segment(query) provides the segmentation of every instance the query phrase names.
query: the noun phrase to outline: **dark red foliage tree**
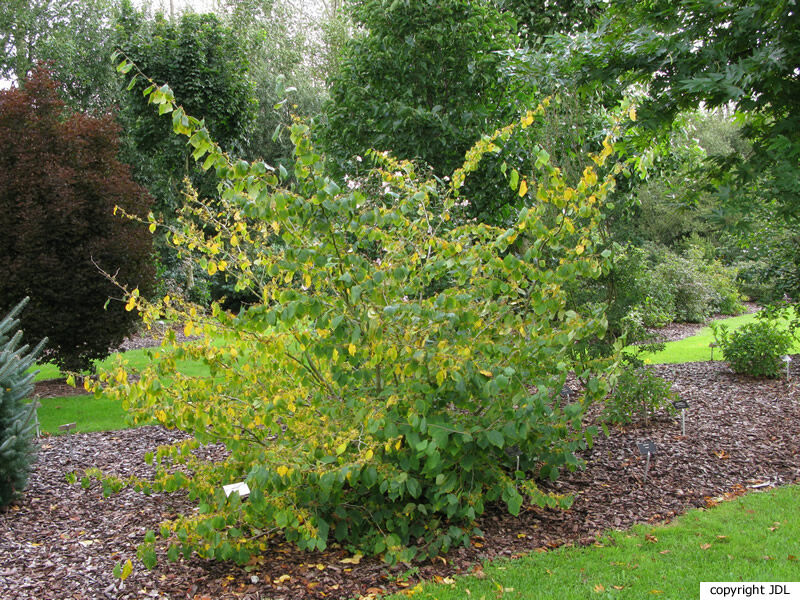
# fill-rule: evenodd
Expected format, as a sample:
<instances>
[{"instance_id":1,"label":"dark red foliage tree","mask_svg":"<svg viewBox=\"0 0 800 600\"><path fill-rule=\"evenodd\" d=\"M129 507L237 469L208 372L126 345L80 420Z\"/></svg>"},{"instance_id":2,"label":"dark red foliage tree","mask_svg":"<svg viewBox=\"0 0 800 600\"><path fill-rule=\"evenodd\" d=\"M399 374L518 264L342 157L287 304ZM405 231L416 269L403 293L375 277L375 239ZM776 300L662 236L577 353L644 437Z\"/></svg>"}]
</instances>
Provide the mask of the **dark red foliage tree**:
<instances>
[{"instance_id":1,"label":"dark red foliage tree","mask_svg":"<svg viewBox=\"0 0 800 600\"><path fill-rule=\"evenodd\" d=\"M57 85L44 68L38 68L22 87L0 92L0 285L0 313L5 313L27 295L31 300L20 321L26 340L49 339L46 357L71 370L86 369L92 360L104 357L131 332L136 320L135 313L126 312L118 289L101 271L114 275L121 284L147 292L152 286L151 238L145 226L115 214L115 205L131 214L146 217L153 199L131 179L129 168L118 161L118 127L110 115L99 118L70 113L57 95Z\"/></svg>"}]
</instances>

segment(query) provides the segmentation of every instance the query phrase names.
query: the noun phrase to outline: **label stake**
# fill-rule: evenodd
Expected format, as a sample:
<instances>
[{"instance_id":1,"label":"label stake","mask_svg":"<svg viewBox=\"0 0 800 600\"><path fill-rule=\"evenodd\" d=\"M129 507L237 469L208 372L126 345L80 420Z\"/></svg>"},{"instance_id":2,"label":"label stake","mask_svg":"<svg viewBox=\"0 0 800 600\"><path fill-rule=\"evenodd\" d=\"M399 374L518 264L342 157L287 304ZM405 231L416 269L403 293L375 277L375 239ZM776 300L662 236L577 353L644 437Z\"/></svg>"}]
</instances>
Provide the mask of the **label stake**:
<instances>
[{"instance_id":1,"label":"label stake","mask_svg":"<svg viewBox=\"0 0 800 600\"><path fill-rule=\"evenodd\" d=\"M654 443L650 440L646 440L643 442L638 442L637 445L641 455L646 457L646 462L644 474L644 483L646 483L650 464L651 460L651 456L656 455L656 447Z\"/></svg>"},{"instance_id":2,"label":"label stake","mask_svg":"<svg viewBox=\"0 0 800 600\"><path fill-rule=\"evenodd\" d=\"M686 400L679 400L681 399L672 402L675 409L681 409L681 428L682 436L686 436L685 429L685 410L690 406Z\"/></svg>"}]
</instances>

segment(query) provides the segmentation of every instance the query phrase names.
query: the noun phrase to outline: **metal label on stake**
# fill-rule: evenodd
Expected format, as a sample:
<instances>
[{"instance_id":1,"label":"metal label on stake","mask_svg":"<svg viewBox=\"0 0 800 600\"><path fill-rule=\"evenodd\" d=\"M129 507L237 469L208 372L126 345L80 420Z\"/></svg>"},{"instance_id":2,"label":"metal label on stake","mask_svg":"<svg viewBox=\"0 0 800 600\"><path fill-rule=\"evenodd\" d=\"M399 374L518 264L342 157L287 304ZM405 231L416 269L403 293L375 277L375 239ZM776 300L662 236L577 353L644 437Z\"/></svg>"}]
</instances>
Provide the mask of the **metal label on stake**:
<instances>
[{"instance_id":1,"label":"metal label on stake","mask_svg":"<svg viewBox=\"0 0 800 600\"><path fill-rule=\"evenodd\" d=\"M689 403L685 400L680 399L672 402L674 408L681 410L681 435L684 436L686 435L685 430L685 410L689 408Z\"/></svg>"},{"instance_id":2,"label":"metal label on stake","mask_svg":"<svg viewBox=\"0 0 800 600\"><path fill-rule=\"evenodd\" d=\"M637 442L638 449L643 456L646 456L646 463L644 477L644 481L646 484L651 458L651 456L655 455L657 451L655 444L650 440L646 440L642 442Z\"/></svg>"}]
</instances>

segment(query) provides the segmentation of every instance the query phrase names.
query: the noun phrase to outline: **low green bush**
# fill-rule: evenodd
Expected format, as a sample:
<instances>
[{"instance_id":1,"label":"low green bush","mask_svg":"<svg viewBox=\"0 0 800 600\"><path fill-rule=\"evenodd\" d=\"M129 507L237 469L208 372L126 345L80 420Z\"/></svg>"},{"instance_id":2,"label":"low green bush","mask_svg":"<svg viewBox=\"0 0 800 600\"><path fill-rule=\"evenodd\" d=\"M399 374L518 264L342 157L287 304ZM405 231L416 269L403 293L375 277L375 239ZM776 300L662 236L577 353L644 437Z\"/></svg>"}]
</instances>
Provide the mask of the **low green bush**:
<instances>
[{"instance_id":1,"label":"low green bush","mask_svg":"<svg viewBox=\"0 0 800 600\"><path fill-rule=\"evenodd\" d=\"M669 412L675 412L670 403L678 397L671 387L671 383L656 375L649 368L628 368L621 373L613 390L607 399L603 414L604 418L608 421L615 424L628 424L634 422L642 422L647 424L657 411L665 409Z\"/></svg>"},{"instance_id":2,"label":"low green bush","mask_svg":"<svg viewBox=\"0 0 800 600\"><path fill-rule=\"evenodd\" d=\"M766 319L761 319L745 325L730 333L725 325L719 326L712 324L715 338L722 350L724 359L729 363L734 372L755 377L775 378L779 376L782 364L781 358L789 351L793 343L793 336L787 331L779 329L775 323Z\"/></svg>"}]
</instances>

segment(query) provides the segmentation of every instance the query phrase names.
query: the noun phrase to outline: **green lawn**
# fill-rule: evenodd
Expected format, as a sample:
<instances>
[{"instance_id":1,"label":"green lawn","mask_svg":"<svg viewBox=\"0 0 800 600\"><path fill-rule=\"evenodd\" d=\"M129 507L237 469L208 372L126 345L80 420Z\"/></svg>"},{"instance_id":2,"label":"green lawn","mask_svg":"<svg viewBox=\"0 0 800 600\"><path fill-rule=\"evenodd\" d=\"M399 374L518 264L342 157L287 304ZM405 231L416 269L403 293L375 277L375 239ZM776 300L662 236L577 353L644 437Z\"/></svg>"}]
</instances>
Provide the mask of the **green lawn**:
<instances>
[{"instance_id":1,"label":"green lawn","mask_svg":"<svg viewBox=\"0 0 800 600\"><path fill-rule=\"evenodd\" d=\"M109 431L125 428L125 412L119 403L106 397L95 398L89 395L76 395L64 397L44 398L39 400L41 405L38 409L40 429L43 433L60 434L59 426L68 423L76 423L76 432Z\"/></svg>"},{"instance_id":2,"label":"green lawn","mask_svg":"<svg viewBox=\"0 0 800 600\"><path fill-rule=\"evenodd\" d=\"M715 341L710 325L706 326L694 336L680 340L666 343L664 350L653 354L643 355L643 359L649 364L675 364L689 362L710 361L712 348L708 345ZM756 319L756 314L746 314L739 316L716 320L715 323L724 324L731 330L737 329L743 325ZM722 360L722 354L720 348L714 348L714 360ZM800 343L796 340L791 353L800 353Z\"/></svg>"},{"instance_id":3,"label":"green lawn","mask_svg":"<svg viewBox=\"0 0 800 600\"><path fill-rule=\"evenodd\" d=\"M129 368L139 370L143 368L150 363L153 352L158 350L157 346L156 348L150 348L130 350L123 353L115 353L103 360L97 363L98 370L110 367L118 355L122 354L129 364ZM35 368L40 372L35 376L35 381L39 381L64 377L64 375L56 365L52 363L39 364ZM183 373L191 375L201 375L208 372L206 368L198 361L183 360L178 362L178 368Z\"/></svg>"},{"instance_id":4,"label":"green lawn","mask_svg":"<svg viewBox=\"0 0 800 600\"><path fill-rule=\"evenodd\" d=\"M104 431L126 428L125 412L119 403L103 396L97 398L92 395L81 394L73 396L40 399L41 405L38 410L41 432L57 435L61 433L58 426L69 423L76 423L77 432ZM132 369L142 369L150 362L152 353L158 348L132 350L122 353ZM191 376L200 376L208 373L208 368L199 361L182 360L178 362L178 368L181 373ZM40 372L35 376L35 381L63 378L64 374L52 362L35 366ZM114 361L116 354L98 363L98 369L109 367Z\"/></svg>"},{"instance_id":5,"label":"green lawn","mask_svg":"<svg viewBox=\"0 0 800 600\"><path fill-rule=\"evenodd\" d=\"M800 486L791 486L764 493L752 493L708 510L693 510L670 524L661 527L639 526L630 531L612 533L597 546L582 548L566 548L544 553L534 553L522 558L484 564L481 577L457 577L453 583L439 584L426 583L414 591L413 598L442 600L545 599L573 600L592 598L685 600L699 597L699 582L750 581L792 582L800 580ZM409 596L400 594L389 598L400 600Z\"/></svg>"}]
</instances>

